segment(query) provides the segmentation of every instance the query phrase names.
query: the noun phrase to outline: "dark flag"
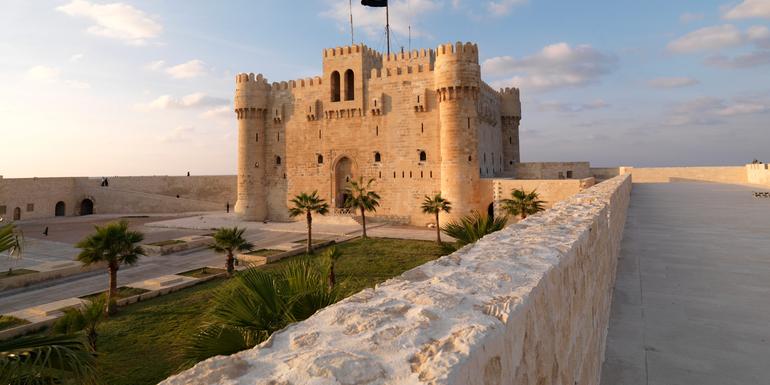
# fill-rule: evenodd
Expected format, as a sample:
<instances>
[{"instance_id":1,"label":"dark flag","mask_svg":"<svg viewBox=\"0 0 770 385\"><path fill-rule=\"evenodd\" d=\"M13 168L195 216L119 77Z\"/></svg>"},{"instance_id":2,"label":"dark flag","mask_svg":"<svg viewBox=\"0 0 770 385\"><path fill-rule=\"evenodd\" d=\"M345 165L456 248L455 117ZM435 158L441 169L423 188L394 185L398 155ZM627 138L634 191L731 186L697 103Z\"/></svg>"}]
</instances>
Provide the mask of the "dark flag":
<instances>
[{"instance_id":1,"label":"dark flag","mask_svg":"<svg viewBox=\"0 0 770 385\"><path fill-rule=\"evenodd\" d=\"M361 0L361 4L365 6L376 7L387 7L388 5L388 1L386 0Z\"/></svg>"}]
</instances>

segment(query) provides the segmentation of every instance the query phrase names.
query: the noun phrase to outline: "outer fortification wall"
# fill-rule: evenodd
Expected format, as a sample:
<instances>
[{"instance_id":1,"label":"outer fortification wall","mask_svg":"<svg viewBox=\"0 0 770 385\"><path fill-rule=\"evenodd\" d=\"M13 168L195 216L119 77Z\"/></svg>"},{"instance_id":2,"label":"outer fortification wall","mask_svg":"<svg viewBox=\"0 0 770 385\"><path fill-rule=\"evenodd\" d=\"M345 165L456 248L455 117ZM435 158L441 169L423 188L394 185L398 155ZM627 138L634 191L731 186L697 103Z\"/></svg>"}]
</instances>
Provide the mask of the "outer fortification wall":
<instances>
[{"instance_id":1,"label":"outer fortification wall","mask_svg":"<svg viewBox=\"0 0 770 385\"><path fill-rule=\"evenodd\" d=\"M541 200L545 201L544 207L549 208L594 185L596 180L592 177L583 179L541 180L505 179L493 179L491 183L492 190L489 195L495 204L496 212L502 199L510 198L512 189L522 189L528 192L533 190L537 191Z\"/></svg>"},{"instance_id":2,"label":"outer fortification wall","mask_svg":"<svg viewBox=\"0 0 770 385\"><path fill-rule=\"evenodd\" d=\"M739 184L744 184L748 182L747 175L745 167L665 167L653 168L619 167L619 174L631 173L633 176L634 183L657 183L680 182L709 182Z\"/></svg>"},{"instance_id":3,"label":"outer fortification wall","mask_svg":"<svg viewBox=\"0 0 770 385\"><path fill-rule=\"evenodd\" d=\"M514 174L517 179L581 179L588 178L592 176L589 162L528 162L524 163L515 163L513 166L514 170Z\"/></svg>"},{"instance_id":4,"label":"outer fortification wall","mask_svg":"<svg viewBox=\"0 0 770 385\"><path fill-rule=\"evenodd\" d=\"M548 210L491 235L452 254L409 271L372 289L367 289L275 334L259 347L226 357L215 357L161 383L165 385L228 383L250 384L452 384L475 385L504 384L598 384L603 357L617 259L631 191L630 176L620 176L582 192Z\"/></svg>"},{"instance_id":5,"label":"outer fortification wall","mask_svg":"<svg viewBox=\"0 0 770 385\"><path fill-rule=\"evenodd\" d=\"M748 183L758 185L770 186L770 166L767 164L746 164L746 170Z\"/></svg>"}]
</instances>

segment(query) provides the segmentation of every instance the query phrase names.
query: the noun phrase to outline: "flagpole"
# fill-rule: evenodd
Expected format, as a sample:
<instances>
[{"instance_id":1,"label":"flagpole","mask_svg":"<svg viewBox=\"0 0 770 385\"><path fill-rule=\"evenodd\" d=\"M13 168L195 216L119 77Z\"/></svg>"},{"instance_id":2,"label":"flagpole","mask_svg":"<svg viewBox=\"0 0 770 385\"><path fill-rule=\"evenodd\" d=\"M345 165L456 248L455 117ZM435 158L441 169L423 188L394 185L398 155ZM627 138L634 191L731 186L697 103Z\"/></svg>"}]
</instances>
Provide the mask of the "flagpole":
<instances>
[{"instance_id":1,"label":"flagpole","mask_svg":"<svg viewBox=\"0 0 770 385\"><path fill-rule=\"evenodd\" d=\"M355 45L354 38L353 16L352 13L352 0L349 0L349 9L350 19L351 39L351 45Z\"/></svg>"},{"instance_id":2,"label":"flagpole","mask_svg":"<svg viewBox=\"0 0 770 385\"><path fill-rule=\"evenodd\" d=\"M387 54L390 55L390 38L389 19L389 7L387 3L386 4L386 25L387 45Z\"/></svg>"}]
</instances>

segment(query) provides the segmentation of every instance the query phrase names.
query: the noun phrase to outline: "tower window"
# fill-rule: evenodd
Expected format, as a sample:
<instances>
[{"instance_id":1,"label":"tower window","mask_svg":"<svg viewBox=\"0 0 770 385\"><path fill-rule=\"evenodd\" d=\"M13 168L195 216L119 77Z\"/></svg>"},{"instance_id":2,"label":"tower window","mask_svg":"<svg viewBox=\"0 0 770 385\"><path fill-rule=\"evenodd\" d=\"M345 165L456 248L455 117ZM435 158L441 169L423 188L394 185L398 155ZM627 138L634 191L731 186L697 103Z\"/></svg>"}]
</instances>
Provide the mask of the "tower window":
<instances>
[{"instance_id":1,"label":"tower window","mask_svg":"<svg viewBox=\"0 0 770 385\"><path fill-rule=\"evenodd\" d=\"M566 171L566 178L570 179L573 178L573 171L569 170L571 171Z\"/></svg>"},{"instance_id":2,"label":"tower window","mask_svg":"<svg viewBox=\"0 0 770 385\"><path fill-rule=\"evenodd\" d=\"M512 137L509 137L509 144L512 144Z\"/></svg>"},{"instance_id":3,"label":"tower window","mask_svg":"<svg viewBox=\"0 0 770 385\"><path fill-rule=\"evenodd\" d=\"M351 69L345 70L345 100L354 100L354 73Z\"/></svg>"},{"instance_id":4,"label":"tower window","mask_svg":"<svg viewBox=\"0 0 770 385\"><path fill-rule=\"evenodd\" d=\"M275 159L276 165L281 165L282 161L282 160L280 156L276 156Z\"/></svg>"},{"instance_id":5,"label":"tower window","mask_svg":"<svg viewBox=\"0 0 770 385\"><path fill-rule=\"evenodd\" d=\"M421 123L421 133L424 133L424 123Z\"/></svg>"},{"instance_id":6,"label":"tower window","mask_svg":"<svg viewBox=\"0 0 770 385\"><path fill-rule=\"evenodd\" d=\"M319 128L318 134L318 138L321 139L321 131Z\"/></svg>"},{"instance_id":7,"label":"tower window","mask_svg":"<svg viewBox=\"0 0 770 385\"><path fill-rule=\"evenodd\" d=\"M375 152L374 157L374 162L381 162L381 154L379 152Z\"/></svg>"},{"instance_id":8,"label":"tower window","mask_svg":"<svg viewBox=\"0 0 770 385\"><path fill-rule=\"evenodd\" d=\"M376 129L376 136L380 135L379 134L379 128L377 124Z\"/></svg>"},{"instance_id":9,"label":"tower window","mask_svg":"<svg viewBox=\"0 0 770 385\"><path fill-rule=\"evenodd\" d=\"M470 118L467 118L467 126L469 130L471 127L471 125Z\"/></svg>"},{"instance_id":10,"label":"tower window","mask_svg":"<svg viewBox=\"0 0 770 385\"><path fill-rule=\"evenodd\" d=\"M379 175L380 180L382 177L382 173L380 170Z\"/></svg>"},{"instance_id":11,"label":"tower window","mask_svg":"<svg viewBox=\"0 0 770 385\"><path fill-rule=\"evenodd\" d=\"M425 151L420 151L419 158L420 161L423 162L427 160L427 156Z\"/></svg>"},{"instance_id":12,"label":"tower window","mask_svg":"<svg viewBox=\"0 0 770 385\"><path fill-rule=\"evenodd\" d=\"M323 159L324 161L323 155L319 154L317 156L317 163L319 164L323 164Z\"/></svg>"},{"instance_id":13,"label":"tower window","mask_svg":"<svg viewBox=\"0 0 770 385\"><path fill-rule=\"evenodd\" d=\"M334 71L331 75L331 101L336 102L340 101L340 94L341 90L340 83L340 75L338 71Z\"/></svg>"},{"instance_id":14,"label":"tower window","mask_svg":"<svg viewBox=\"0 0 770 385\"><path fill-rule=\"evenodd\" d=\"M258 142L259 142L259 133L256 133L255 136L255 141Z\"/></svg>"},{"instance_id":15,"label":"tower window","mask_svg":"<svg viewBox=\"0 0 770 385\"><path fill-rule=\"evenodd\" d=\"M277 142L280 142L280 132L277 132Z\"/></svg>"},{"instance_id":16,"label":"tower window","mask_svg":"<svg viewBox=\"0 0 770 385\"><path fill-rule=\"evenodd\" d=\"M468 161L471 162L472 161L472 157L470 154L468 157Z\"/></svg>"}]
</instances>

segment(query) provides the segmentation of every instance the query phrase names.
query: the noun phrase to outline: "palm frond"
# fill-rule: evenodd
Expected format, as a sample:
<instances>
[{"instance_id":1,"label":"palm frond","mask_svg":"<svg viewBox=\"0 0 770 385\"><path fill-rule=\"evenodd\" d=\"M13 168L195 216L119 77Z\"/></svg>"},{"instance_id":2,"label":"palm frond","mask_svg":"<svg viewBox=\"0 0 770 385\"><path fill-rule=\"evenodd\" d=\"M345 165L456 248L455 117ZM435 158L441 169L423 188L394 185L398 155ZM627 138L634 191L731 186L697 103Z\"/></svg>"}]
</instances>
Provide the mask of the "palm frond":
<instances>
[{"instance_id":1,"label":"palm frond","mask_svg":"<svg viewBox=\"0 0 770 385\"><path fill-rule=\"evenodd\" d=\"M40 336L24 337L0 342L0 383L13 385L42 384L61 384L73 382L79 384L99 384L98 374L93 353L89 349L82 337L73 335L64 335L50 336L38 335Z\"/></svg>"},{"instance_id":2,"label":"palm frond","mask_svg":"<svg viewBox=\"0 0 770 385\"><path fill-rule=\"evenodd\" d=\"M442 228L444 232L454 238L460 246L476 242L486 235L503 229L507 223L507 217L502 217L490 218L489 216L481 214L477 211L472 211L472 213L463 217L458 220L451 221Z\"/></svg>"}]
</instances>

